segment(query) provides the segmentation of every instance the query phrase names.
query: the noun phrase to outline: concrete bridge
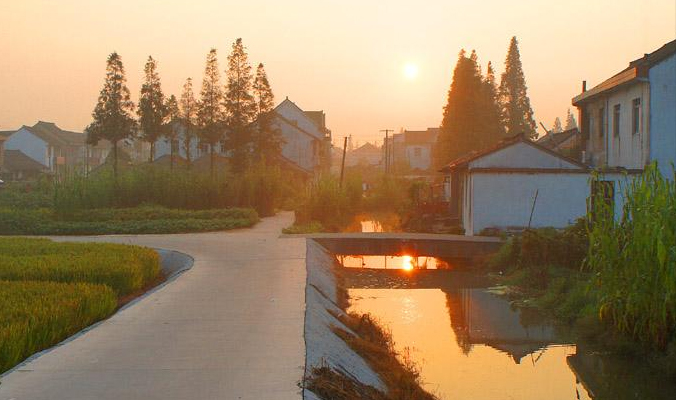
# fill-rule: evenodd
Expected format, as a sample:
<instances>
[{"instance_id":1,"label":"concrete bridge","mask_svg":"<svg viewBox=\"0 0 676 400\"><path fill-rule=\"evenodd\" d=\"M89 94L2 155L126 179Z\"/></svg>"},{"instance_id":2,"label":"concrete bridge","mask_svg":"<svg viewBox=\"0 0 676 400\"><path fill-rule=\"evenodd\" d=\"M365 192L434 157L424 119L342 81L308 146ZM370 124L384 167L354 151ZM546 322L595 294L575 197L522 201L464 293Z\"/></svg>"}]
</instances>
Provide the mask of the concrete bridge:
<instances>
[{"instance_id":1,"label":"concrete bridge","mask_svg":"<svg viewBox=\"0 0 676 400\"><path fill-rule=\"evenodd\" d=\"M504 242L501 238L493 237L455 235L445 234L405 233L321 233L319 234L291 235L283 235L290 237L303 237L314 240L334 254L353 255L395 255L432 256L454 260L473 260L497 252Z\"/></svg>"}]
</instances>

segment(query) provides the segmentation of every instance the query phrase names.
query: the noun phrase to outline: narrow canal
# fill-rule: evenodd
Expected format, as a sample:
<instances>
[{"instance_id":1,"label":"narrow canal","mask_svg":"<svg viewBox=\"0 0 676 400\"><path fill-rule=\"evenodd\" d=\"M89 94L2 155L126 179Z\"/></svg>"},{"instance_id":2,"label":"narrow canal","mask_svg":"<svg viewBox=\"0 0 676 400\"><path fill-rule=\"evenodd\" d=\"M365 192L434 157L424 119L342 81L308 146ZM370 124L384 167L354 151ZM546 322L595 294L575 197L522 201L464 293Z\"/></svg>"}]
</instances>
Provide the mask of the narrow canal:
<instances>
[{"instance_id":1,"label":"narrow canal","mask_svg":"<svg viewBox=\"0 0 676 400\"><path fill-rule=\"evenodd\" d=\"M597 353L570 339L571 335L557 327L535 312L516 309L504 298L493 293L485 277L453 269L452 265L433 257L414 257L403 255L336 255L339 262L348 272L346 282L350 303L348 311L375 316L386 329L390 330L397 351L402 359L410 360L419 368L424 387L442 400L459 399L539 399L674 399L676 387L651 373L647 367L624 359ZM367 222L363 226L368 229L378 225Z\"/></svg>"}]
</instances>

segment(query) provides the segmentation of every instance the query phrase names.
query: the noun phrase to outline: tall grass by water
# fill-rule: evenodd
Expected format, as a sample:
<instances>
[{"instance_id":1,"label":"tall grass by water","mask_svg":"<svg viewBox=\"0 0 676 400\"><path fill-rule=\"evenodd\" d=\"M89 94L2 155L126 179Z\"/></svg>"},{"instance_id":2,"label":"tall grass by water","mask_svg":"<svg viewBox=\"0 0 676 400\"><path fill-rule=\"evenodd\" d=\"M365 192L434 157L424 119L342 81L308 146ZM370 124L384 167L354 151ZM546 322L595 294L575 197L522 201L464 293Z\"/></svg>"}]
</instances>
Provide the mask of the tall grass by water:
<instances>
[{"instance_id":1,"label":"tall grass by water","mask_svg":"<svg viewBox=\"0 0 676 400\"><path fill-rule=\"evenodd\" d=\"M676 336L676 180L674 176L664 177L655 164L648 166L642 175L621 188L625 201L621 216L613 216L612 204L597 201L589 216L591 223L589 233L590 243L586 266L593 274L592 290L598 297L599 314L602 319L613 324L615 328L651 346L663 347Z\"/></svg>"}]
</instances>

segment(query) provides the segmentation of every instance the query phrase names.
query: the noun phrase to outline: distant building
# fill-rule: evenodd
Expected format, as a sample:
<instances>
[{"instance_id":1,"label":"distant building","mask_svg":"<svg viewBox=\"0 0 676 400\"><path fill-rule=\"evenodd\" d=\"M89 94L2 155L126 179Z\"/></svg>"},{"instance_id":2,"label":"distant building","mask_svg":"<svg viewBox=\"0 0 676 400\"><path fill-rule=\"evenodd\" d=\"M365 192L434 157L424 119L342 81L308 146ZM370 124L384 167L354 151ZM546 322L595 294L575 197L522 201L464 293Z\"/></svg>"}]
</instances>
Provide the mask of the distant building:
<instances>
[{"instance_id":1,"label":"distant building","mask_svg":"<svg viewBox=\"0 0 676 400\"><path fill-rule=\"evenodd\" d=\"M549 132L545 135L537 140L537 143L545 147L582 162L583 141L578 127L564 131L558 132Z\"/></svg>"},{"instance_id":2,"label":"distant building","mask_svg":"<svg viewBox=\"0 0 676 400\"><path fill-rule=\"evenodd\" d=\"M671 164L676 162L676 39L655 51L629 63L628 67L588 91L583 83L583 92L571 100L578 109L585 154L585 162L594 167L622 167L632 169L641 169L650 162L657 161L664 172L670 172Z\"/></svg>"},{"instance_id":3,"label":"distant building","mask_svg":"<svg viewBox=\"0 0 676 400\"><path fill-rule=\"evenodd\" d=\"M0 176L7 181L13 181L32 180L36 179L41 175L48 172L47 167L24 154L19 150L4 150L3 164L0 167Z\"/></svg>"},{"instance_id":4,"label":"distant building","mask_svg":"<svg viewBox=\"0 0 676 400\"><path fill-rule=\"evenodd\" d=\"M110 145L103 140L96 146L90 146L86 144L86 134L79 132L67 131L50 122L40 121L32 126L23 126L16 131L9 133L6 138L5 145L6 150L18 150L35 161L46 167L49 172L57 172L65 169L78 170L84 170L102 164L110 149Z\"/></svg>"},{"instance_id":5,"label":"distant building","mask_svg":"<svg viewBox=\"0 0 676 400\"><path fill-rule=\"evenodd\" d=\"M331 132L326 126L324 111L304 111L287 97L274 109L275 115L273 126L280 130L284 142L281 156L284 161L291 163L301 170L308 174L314 174L324 171L328 171L331 165Z\"/></svg>"},{"instance_id":6,"label":"distant building","mask_svg":"<svg viewBox=\"0 0 676 400\"><path fill-rule=\"evenodd\" d=\"M395 169L403 166L410 171L427 172L432 166L432 155L433 149L437 141L439 133L439 128L429 128L424 131L412 131L406 130L400 133L394 134L387 140L382 152L388 154L387 155L390 167ZM383 158L385 159L385 154L383 154Z\"/></svg>"},{"instance_id":7,"label":"distant building","mask_svg":"<svg viewBox=\"0 0 676 400\"><path fill-rule=\"evenodd\" d=\"M367 142L367 143L351 151L346 154L346 166L352 167L355 166L368 166L373 167L380 166L382 162L382 151L381 147L378 147L373 144ZM342 148L340 152L342 154Z\"/></svg>"}]
</instances>

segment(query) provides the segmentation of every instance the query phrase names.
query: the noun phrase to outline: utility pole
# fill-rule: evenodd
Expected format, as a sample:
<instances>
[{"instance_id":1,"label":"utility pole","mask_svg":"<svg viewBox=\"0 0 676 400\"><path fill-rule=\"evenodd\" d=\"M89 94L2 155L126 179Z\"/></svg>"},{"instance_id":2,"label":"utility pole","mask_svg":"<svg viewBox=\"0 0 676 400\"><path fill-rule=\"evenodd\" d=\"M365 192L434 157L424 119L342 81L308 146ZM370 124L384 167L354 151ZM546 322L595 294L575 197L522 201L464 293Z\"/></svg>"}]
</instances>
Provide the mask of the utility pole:
<instances>
[{"instance_id":1,"label":"utility pole","mask_svg":"<svg viewBox=\"0 0 676 400\"><path fill-rule=\"evenodd\" d=\"M395 131L392 129L383 129L385 130L380 130L380 132L385 132L385 140L384 144L385 148L385 172L389 174L390 166L390 161L389 140L389 133Z\"/></svg>"},{"instance_id":2,"label":"utility pole","mask_svg":"<svg viewBox=\"0 0 676 400\"><path fill-rule=\"evenodd\" d=\"M344 138L344 143L342 160L340 178L339 186L342 190L344 173L345 163L346 154L348 138L346 135Z\"/></svg>"}]
</instances>

